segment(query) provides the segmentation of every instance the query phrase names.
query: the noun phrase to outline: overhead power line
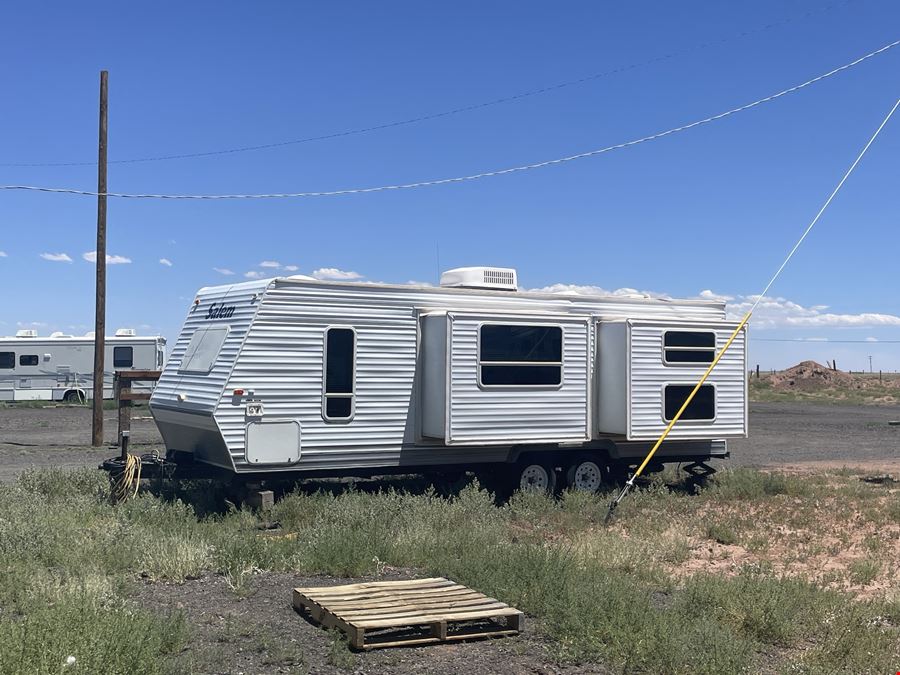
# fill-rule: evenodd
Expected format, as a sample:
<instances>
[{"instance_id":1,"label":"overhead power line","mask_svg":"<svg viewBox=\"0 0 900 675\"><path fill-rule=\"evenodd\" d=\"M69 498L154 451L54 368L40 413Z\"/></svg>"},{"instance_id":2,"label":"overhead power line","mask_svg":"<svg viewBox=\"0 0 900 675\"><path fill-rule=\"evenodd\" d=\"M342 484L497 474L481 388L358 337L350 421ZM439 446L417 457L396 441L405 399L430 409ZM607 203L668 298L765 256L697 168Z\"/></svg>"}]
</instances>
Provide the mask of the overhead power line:
<instances>
[{"instance_id":1,"label":"overhead power line","mask_svg":"<svg viewBox=\"0 0 900 675\"><path fill-rule=\"evenodd\" d=\"M766 24L757 28L743 31L727 37L699 44L689 48L661 55L653 58L551 85L469 105L420 116L364 127L297 139L254 145L199 152L110 160L108 164L142 163L208 157L248 152L346 137L415 124L508 103L556 91L669 60L775 28L848 4L855 0L844 0L844 2L832 3L783 20ZM0 167L71 167L96 165L96 161L78 162L0 163Z\"/></svg>"},{"instance_id":2,"label":"overhead power line","mask_svg":"<svg viewBox=\"0 0 900 675\"><path fill-rule=\"evenodd\" d=\"M655 140L713 122L767 103L810 86L851 68L900 44L897 40L850 62L804 82L739 107L677 127L629 141L576 154L529 164L456 177L380 186L322 191L312 191L289 193L239 194L163 194L141 193L104 193L109 197L137 199L191 200L262 199L294 198L338 196L409 189L465 182L537 169L595 156ZM59 188L23 185L0 185L0 190L30 191L91 196L98 196L97 192L72 188Z\"/></svg>"},{"instance_id":3,"label":"overhead power line","mask_svg":"<svg viewBox=\"0 0 900 675\"><path fill-rule=\"evenodd\" d=\"M821 339L797 338L759 338L751 336L751 341L774 342L799 342L809 344L832 344L836 343L845 344L867 344L871 345L884 344L895 344L900 343L900 340L843 340Z\"/></svg>"}]
</instances>

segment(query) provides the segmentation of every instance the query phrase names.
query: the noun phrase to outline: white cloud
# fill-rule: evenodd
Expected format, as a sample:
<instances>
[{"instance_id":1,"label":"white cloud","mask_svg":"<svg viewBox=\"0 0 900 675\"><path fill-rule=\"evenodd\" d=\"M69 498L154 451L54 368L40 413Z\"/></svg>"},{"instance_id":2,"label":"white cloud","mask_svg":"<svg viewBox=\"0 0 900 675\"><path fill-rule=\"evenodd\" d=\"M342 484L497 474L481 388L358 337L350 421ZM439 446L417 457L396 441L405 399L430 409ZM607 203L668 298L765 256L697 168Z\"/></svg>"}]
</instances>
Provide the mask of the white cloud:
<instances>
[{"instance_id":1,"label":"white cloud","mask_svg":"<svg viewBox=\"0 0 900 675\"><path fill-rule=\"evenodd\" d=\"M869 336L864 340L867 342L879 342L878 338Z\"/></svg>"},{"instance_id":2,"label":"white cloud","mask_svg":"<svg viewBox=\"0 0 900 675\"><path fill-rule=\"evenodd\" d=\"M755 328L776 328L793 327L800 328L817 327L840 328L886 326L900 326L900 316L889 314L867 312L851 314L826 312L827 305L816 305L807 307L781 297L765 296L760 302L751 320L751 325ZM738 320L744 316L759 296L737 296L734 301L727 304L727 312L730 319Z\"/></svg>"},{"instance_id":3,"label":"white cloud","mask_svg":"<svg viewBox=\"0 0 900 675\"><path fill-rule=\"evenodd\" d=\"M261 271L252 270L245 273L244 276L249 279L258 279L263 277L264 275Z\"/></svg>"},{"instance_id":4,"label":"white cloud","mask_svg":"<svg viewBox=\"0 0 900 675\"><path fill-rule=\"evenodd\" d=\"M670 296L652 291L640 291L636 289L627 287L621 288L611 291L598 286L588 285L566 284L558 283L547 286L528 290L536 292L542 292L560 294L593 295L599 295L625 297L636 297L669 298Z\"/></svg>"},{"instance_id":5,"label":"white cloud","mask_svg":"<svg viewBox=\"0 0 900 675\"><path fill-rule=\"evenodd\" d=\"M107 254L106 257L106 261L108 265L123 264L129 264L133 261L129 258L124 256ZM93 263L96 263L97 255L96 251L90 251L84 253L82 257L86 261Z\"/></svg>"},{"instance_id":6,"label":"white cloud","mask_svg":"<svg viewBox=\"0 0 900 675\"><path fill-rule=\"evenodd\" d=\"M40 257L45 260L56 262L72 262L71 258L68 254L64 253L45 253L40 253Z\"/></svg>"},{"instance_id":7,"label":"white cloud","mask_svg":"<svg viewBox=\"0 0 900 675\"><path fill-rule=\"evenodd\" d=\"M230 276L235 274L236 273L227 268L222 268L214 267L213 270L214 271L218 273L226 276Z\"/></svg>"},{"instance_id":8,"label":"white cloud","mask_svg":"<svg viewBox=\"0 0 900 675\"><path fill-rule=\"evenodd\" d=\"M277 269L281 267L280 263L276 261L265 260L261 262L260 261L259 266L265 268L270 268Z\"/></svg>"},{"instance_id":9,"label":"white cloud","mask_svg":"<svg viewBox=\"0 0 900 675\"><path fill-rule=\"evenodd\" d=\"M30 322L26 322L18 321L16 325L20 328L46 328L49 324L45 322L35 321Z\"/></svg>"},{"instance_id":10,"label":"white cloud","mask_svg":"<svg viewBox=\"0 0 900 675\"><path fill-rule=\"evenodd\" d=\"M299 270L299 267L295 265L286 265L282 268L286 271L290 272L294 272Z\"/></svg>"},{"instance_id":11,"label":"white cloud","mask_svg":"<svg viewBox=\"0 0 900 675\"><path fill-rule=\"evenodd\" d=\"M354 280L361 279L362 275L353 271L346 271L335 268L319 268L310 274L315 278L321 280Z\"/></svg>"},{"instance_id":12,"label":"white cloud","mask_svg":"<svg viewBox=\"0 0 900 675\"><path fill-rule=\"evenodd\" d=\"M699 298L706 300L725 302L734 300L734 296L718 294L708 289L700 291Z\"/></svg>"},{"instance_id":13,"label":"white cloud","mask_svg":"<svg viewBox=\"0 0 900 675\"><path fill-rule=\"evenodd\" d=\"M781 297L767 297L762 298L753 315L750 326L759 329L782 328L843 328L889 326L900 326L900 316L889 314L867 312L859 313L839 313L827 312L830 306L821 304L807 307ZM630 288L622 288L612 291L596 286L559 283L531 290L550 293L625 296L636 295L657 298L672 298L667 294L651 291L640 291ZM727 318L740 321L756 300L758 295L741 295L733 296L722 294L707 289L700 292L696 299L725 302Z\"/></svg>"},{"instance_id":14,"label":"white cloud","mask_svg":"<svg viewBox=\"0 0 900 675\"><path fill-rule=\"evenodd\" d=\"M0 257L4 257L2 258L8 257L7 253L4 251L0 250Z\"/></svg>"},{"instance_id":15,"label":"white cloud","mask_svg":"<svg viewBox=\"0 0 900 675\"><path fill-rule=\"evenodd\" d=\"M160 258L159 261L160 264L168 267L172 267L174 265L173 264L169 259L165 258Z\"/></svg>"}]
</instances>

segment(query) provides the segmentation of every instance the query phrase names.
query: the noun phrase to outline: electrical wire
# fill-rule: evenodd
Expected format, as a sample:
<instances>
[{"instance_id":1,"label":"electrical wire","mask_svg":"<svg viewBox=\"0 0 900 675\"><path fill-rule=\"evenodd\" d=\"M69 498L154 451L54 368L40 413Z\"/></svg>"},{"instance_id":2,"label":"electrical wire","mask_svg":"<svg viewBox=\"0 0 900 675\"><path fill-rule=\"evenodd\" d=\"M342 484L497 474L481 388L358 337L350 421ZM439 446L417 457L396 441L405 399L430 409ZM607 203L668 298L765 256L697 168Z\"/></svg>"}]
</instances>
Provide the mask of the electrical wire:
<instances>
[{"instance_id":1,"label":"electrical wire","mask_svg":"<svg viewBox=\"0 0 900 675\"><path fill-rule=\"evenodd\" d=\"M841 3L833 3L784 20L767 24L755 29L743 31L731 36L699 44L687 49L664 54L647 60L596 73L583 77L478 103L402 120L315 136L277 142L209 151L111 160L108 164L126 164L199 158L249 152L352 136L419 123L508 103L556 91L669 60L788 24L795 21L848 4L855 0L846 0ZM96 161L81 162L0 163L0 167L63 167L96 166Z\"/></svg>"},{"instance_id":2,"label":"electrical wire","mask_svg":"<svg viewBox=\"0 0 900 675\"><path fill-rule=\"evenodd\" d=\"M848 169L769 281L752 306L746 313L685 400L663 431L639 466L626 483L618 496L611 501L604 522L609 523L615 510L633 486L635 480L639 477L688 407L717 364L749 321L755 309L782 272L857 166L889 120L900 105L899 97L887 115Z\"/></svg>"},{"instance_id":3,"label":"electrical wire","mask_svg":"<svg viewBox=\"0 0 900 675\"><path fill-rule=\"evenodd\" d=\"M798 338L765 338L751 337L751 341L772 342L784 342L788 343L793 342L797 343L814 344L867 344L871 345L886 344L899 344L900 340L838 340L826 339L822 340Z\"/></svg>"},{"instance_id":4,"label":"electrical wire","mask_svg":"<svg viewBox=\"0 0 900 675\"><path fill-rule=\"evenodd\" d=\"M767 103L810 86L851 68L900 44L900 39L856 59L804 82L752 102L706 118L650 135L606 147L535 163L456 177L362 188L353 188L328 191L314 191L290 193L244 194L168 194L99 192L88 190L25 185L0 185L0 190L15 191L29 191L87 196L98 196L103 193L108 197L130 199L202 200L268 199L340 196L410 189L466 182L547 167L603 154L655 140L713 122Z\"/></svg>"}]
</instances>

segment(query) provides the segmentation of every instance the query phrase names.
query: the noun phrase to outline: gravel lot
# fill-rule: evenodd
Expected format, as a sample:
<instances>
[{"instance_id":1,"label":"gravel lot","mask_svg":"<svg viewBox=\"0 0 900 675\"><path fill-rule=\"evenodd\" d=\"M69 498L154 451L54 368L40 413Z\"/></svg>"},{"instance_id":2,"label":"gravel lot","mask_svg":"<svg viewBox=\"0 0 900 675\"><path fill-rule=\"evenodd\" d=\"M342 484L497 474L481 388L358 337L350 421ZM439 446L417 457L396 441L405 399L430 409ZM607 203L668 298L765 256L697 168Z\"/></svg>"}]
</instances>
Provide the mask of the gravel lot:
<instances>
[{"instance_id":1,"label":"gravel lot","mask_svg":"<svg viewBox=\"0 0 900 675\"><path fill-rule=\"evenodd\" d=\"M888 420L900 420L900 406L886 406L791 403L753 403L750 408L750 438L730 441L732 457L724 466L785 467L845 466L870 467L874 470L900 471L900 426L888 426ZM115 443L116 427L115 411L105 411L105 439L109 445L99 449L90 448L90 408L61 406L44 408L20 407L0 408L0 481L12 480L22 469L32 466L80 467L93 466L117 453L111 446ZM164 451L161 439L146 408L137 408L132 426L132 446L144 452L157 448Z\"/></svg>"}]
</instances>

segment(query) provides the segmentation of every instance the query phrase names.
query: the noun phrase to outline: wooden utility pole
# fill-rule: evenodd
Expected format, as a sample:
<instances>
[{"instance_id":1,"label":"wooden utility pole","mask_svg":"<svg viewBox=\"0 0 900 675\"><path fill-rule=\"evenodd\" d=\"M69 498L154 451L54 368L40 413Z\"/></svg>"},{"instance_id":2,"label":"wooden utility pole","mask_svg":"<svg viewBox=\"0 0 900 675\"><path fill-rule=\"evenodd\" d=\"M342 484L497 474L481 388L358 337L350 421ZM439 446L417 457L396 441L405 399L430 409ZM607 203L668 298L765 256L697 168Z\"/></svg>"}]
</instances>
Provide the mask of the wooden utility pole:
<instances>
[{"instance_id":1,"label":"wooden utility pole","mask_svg":"<svg viewBox=\"0 0 900 675\"><path fill-rule=\"evenodd\" d=\"M107 119L108 97L108 72L104 70L100 74L98 174L97 227L96 250L96 291L94 345L92 445L97 448L103 444L103 399L104 387L106 264L107 168Z\"/></svg>"}]
</instances>

